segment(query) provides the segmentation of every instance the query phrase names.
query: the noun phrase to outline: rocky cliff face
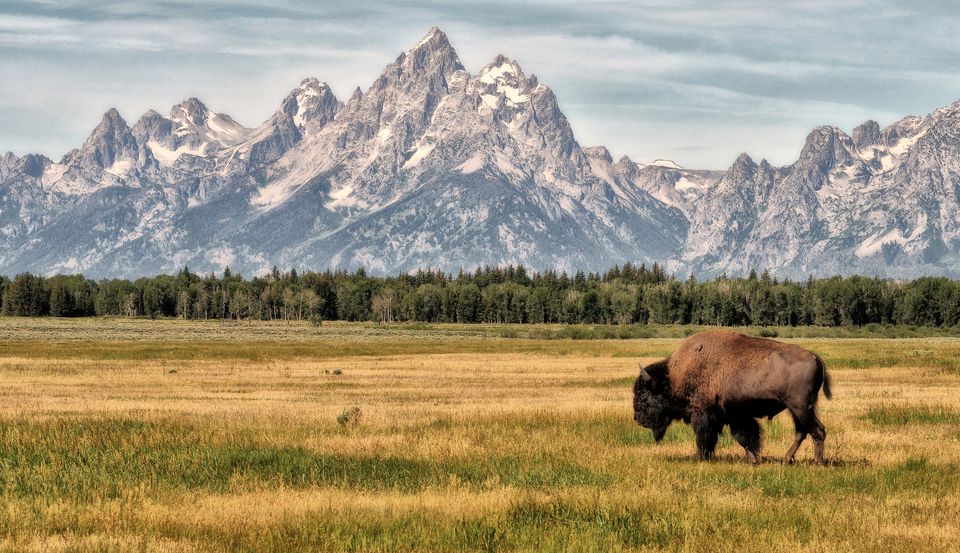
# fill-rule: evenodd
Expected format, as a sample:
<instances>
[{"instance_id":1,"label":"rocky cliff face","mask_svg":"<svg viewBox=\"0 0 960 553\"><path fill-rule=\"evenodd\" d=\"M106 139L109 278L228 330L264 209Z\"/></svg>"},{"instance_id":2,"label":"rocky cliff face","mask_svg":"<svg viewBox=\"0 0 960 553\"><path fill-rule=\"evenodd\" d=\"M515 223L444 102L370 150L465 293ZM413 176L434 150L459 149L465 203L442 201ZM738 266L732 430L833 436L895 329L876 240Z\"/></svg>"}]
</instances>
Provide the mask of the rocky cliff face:
<instances>
[{"instance_id":1,"label":"rocky cliff face","mask_svg":"<svg viewBox=\"0 0 960 553\"><path fill-rule=\"evenodd\" d=\"M433 266L450 270L484 264L522 263L535 268L601 269L616 263L658 261L681 273L705 275L765 268L785 276L859 272L895 276L960 273L960 103L922 118L910 116L884 129L870 120L848 134L829 126L813 130L794 165L779 168L742 154L727 171L689 170L665 159L642 165L625 157L615 162L605 147L581 148L551 89L507 57L498 56L474 75L465 69L445 34L432 28L422 40L398 56L365 92L358 89L342 103L322 81L307 78L283 100L274 115L256 128L246 128L193 98L174 106L166 117L149 110L131 129L116 110L109 110L84 144L56 163L40 155L0 156L0 273L82 271L90 275L131 276L173 270L185 264L200 270L266 271L270 266L313 268L363 266L378 273Z\"/></svg>"}]
</instances>

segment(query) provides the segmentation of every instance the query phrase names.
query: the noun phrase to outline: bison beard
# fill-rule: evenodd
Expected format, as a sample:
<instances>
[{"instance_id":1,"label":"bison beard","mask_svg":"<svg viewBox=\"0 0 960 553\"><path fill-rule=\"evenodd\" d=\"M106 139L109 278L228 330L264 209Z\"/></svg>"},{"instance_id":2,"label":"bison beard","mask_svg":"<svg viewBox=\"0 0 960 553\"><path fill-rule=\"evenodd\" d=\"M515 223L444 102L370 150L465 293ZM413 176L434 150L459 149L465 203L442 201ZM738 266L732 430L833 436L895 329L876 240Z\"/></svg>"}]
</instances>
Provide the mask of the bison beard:
<instances>
[{"instance_id":1,"label":"bison beard","mask_svg":"<svg viewBox=\"0 0 960 553\"><path fill-rule=\"evenodd\" d=\"M827 398L831 397L829 378L822 360L814 354L800 347L729 331L714 331L694 335L684 340L668 359L651 364L642 370L634 385L634 421L651 430L658 443L673 420L684 420L694 428L699 457L706 460L713 457L719 435L724 426L729 426L732 436L744 449L748 463L760 461L761 430L756 418L774 416L785 409L792 415L796 431L795 441L783 459L785 463L792 463L797 450L808 434L813 437L816 463L823 463L826 431L816 415L816 405L821 387Z\"/></svg>"}]
</instances>

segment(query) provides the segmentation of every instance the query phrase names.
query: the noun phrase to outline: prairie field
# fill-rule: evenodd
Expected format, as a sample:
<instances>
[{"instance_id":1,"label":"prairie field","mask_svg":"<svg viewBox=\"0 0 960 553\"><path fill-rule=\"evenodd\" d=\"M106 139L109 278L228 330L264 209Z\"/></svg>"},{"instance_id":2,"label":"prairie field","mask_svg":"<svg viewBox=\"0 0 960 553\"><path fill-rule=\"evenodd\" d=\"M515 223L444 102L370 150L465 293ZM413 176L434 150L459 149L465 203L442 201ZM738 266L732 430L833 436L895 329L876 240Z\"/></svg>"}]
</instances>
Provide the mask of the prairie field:
<instances>
[{"instance_id":1,"label":"prairie field","mask_svg":"<svg viewBox=\"0 0 960 553\"><path fill-rule=\"evenodd\" d=\"M631 420L631 386L640 366L667 355L691 327L616 328L488 325L293 324L101 319L28 319L0 318L0 550L19 551L858 551L960 551L960 338L923 336L880 338L856 331L782 328L780 336L822 354L833 377L834 400L820 399L820 414L827 428L827 467L813 466L811 442L805 443L793 467L778 464L793 438L792 424L784 414L763 423L765 462L757 467L744 464L740 447L725 433L714 462L695 461L693 434L685 424L674 424L660 445Z\"/></svg>"}]
</instances>

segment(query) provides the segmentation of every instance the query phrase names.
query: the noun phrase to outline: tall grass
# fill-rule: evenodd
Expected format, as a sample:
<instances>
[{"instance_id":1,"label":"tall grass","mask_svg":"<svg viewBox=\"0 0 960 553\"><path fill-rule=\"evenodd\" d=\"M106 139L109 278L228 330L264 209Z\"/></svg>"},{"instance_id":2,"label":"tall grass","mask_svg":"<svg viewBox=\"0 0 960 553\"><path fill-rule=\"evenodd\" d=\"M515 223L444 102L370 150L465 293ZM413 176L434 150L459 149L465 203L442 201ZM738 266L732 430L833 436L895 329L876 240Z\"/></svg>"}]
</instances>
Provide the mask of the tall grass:
<instances>
[{"instance_id":1,"label":"tall grass","mask_svg":"<svg viewBox=\"0 0 960 553\"><path fill-rule=\"evenodd\" d=\"M271 324L227 328L190 321L108 321L104 325L28 322L33 328L6 335L0 352L0 551L426 551L572 551L949 550L960 538L954 515L960 508L960 374L953 369L960 341L948 338L880 339L790 338L824 356L834 379L834 400L820 402L820 414L827 427L828 467L814 467L809 443L802 448L796 467L777 463L793 439L792 423L785 415L763 423L765 464L746 466L742 450L725 432L715 462L697 462L691 427L676 422L660 444L631 420L630 394L639 366L670 353L682 336L642 339L502 338L498 327L471 334L457 326L380 329L373 325L325 325L319 329ZM337 418L357 407L363 415L341 425Z\"/></svg>"}]
</instances>

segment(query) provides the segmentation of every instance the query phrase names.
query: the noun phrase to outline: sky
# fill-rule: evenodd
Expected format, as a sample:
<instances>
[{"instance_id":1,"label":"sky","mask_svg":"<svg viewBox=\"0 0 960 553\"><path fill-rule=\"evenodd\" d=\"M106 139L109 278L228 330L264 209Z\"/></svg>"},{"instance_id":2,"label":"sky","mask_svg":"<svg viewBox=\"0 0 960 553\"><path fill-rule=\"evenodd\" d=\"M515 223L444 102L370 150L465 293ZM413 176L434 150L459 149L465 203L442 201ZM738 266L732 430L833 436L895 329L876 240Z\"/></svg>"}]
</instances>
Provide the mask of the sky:
<instances>
[{"instance_id":1,"label":"sky","mask_svg":"<svg viewBox=\"0 0 960 553\"><path fill-rule=\"evenodd\" d=\"M835 125L847 131L868 118L886 125L906 115L922 115L960 99L960 16L950 2L823 0L781 2L772 0L591 2L532 2L411 0L398 2L280 0L267 5L241 1L140 1L0 0L0 152L43 153L55 160L82 142L108 108L116 107L131 126L148 108L167 113L172 105L192 96L248 126L255 126L275 112L282 98L305 77L319 77L344 101L357 86L365 90L386 66L436 24L446 33L468 70L475 73L501 52L554 90L582 146L606 145L616 159L626 154L639 163L668 158L688 168L723 169L742 152L783 165L794 161L809 131L819 125Z\"/></svg>"}]
</instances>

